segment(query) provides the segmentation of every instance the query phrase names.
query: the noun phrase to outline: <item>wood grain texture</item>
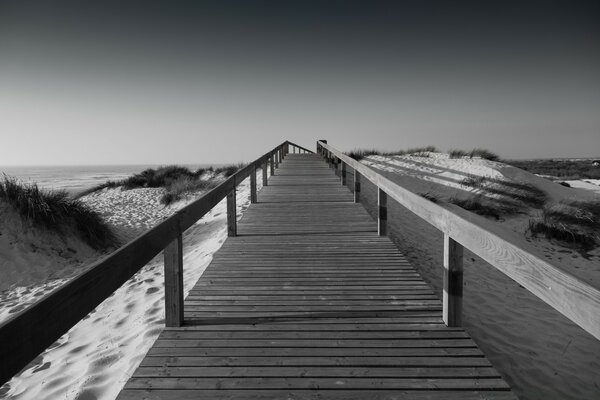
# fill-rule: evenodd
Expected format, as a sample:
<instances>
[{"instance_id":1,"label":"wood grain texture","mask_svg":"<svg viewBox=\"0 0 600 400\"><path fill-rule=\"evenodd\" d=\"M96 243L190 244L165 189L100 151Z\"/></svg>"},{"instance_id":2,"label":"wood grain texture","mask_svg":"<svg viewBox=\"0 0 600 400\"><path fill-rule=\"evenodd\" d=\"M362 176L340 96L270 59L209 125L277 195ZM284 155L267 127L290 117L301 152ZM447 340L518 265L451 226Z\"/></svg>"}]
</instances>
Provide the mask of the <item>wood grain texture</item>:
<instances>
[{"instance_id":1,"label":"wood grain texture","mask_svg":"<svg viewBox=\"0 0 600 400\"><path fill-rule=\"evenodd\" d=\"M185 323L183 327L164 329L120 394L119 399L142 397L151 399L210 398L302 399L407 398L515 399L508 386L464 330L446 327L442 320L442 303L387 237L378 237L377 224L360 204L354 203L354 197L319 155L291 152L286 155L277 172L258 194L259 203L248 206L237 224L238 236L227 238L185 300Z\"/></svg>"},{"instance_id":2,"label":"wood grain texture","mask_svg":"<svg viewBox=\"0 0 600 400\"><path fill-rule=\"evenodd\" d=\"M462 326L462 308L463 286L463 247L446 234L444 235L443 286L443 319L447 326L454 327Z\"/></svg>"},{"instance_id":3,"label":"wood grain texture","mask_svg":"<svg viewBox=\"0 0 600 400\"><path fill-rule=\"evenodd\" d=\"M600 339L600 289L585 282L534 254L536 250L526 242L525 238L517 238L515 234L500 226L491 226L484 218L451 205L446 208L429 201L389 180L365 165L347 156L326 143L318 142L318 152L326 151L341 159L403 206L417 215L517 282L595 337Z\"/></svg>"},{"instance_id":4,"label":"wood grain texture","mask_svg":"<svg viewBox=\"0 0 600 400\"><path fill-rule=\"evenodd\" d=\"M165 325L168 327L178 327L182 325L184 316L183 301L183 260L182 237L180 232L175 240L168 245L164 251L165 310Z\"/></svg>"}]
</instances>

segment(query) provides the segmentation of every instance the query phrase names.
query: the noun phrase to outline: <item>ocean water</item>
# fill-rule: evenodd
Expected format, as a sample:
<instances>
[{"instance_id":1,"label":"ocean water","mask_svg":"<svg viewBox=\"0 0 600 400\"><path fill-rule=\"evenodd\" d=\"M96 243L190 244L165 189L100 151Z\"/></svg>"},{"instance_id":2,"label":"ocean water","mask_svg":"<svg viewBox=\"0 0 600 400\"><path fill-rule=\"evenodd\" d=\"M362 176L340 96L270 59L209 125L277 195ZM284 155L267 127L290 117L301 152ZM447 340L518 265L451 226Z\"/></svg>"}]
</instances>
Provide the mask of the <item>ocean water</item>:
<instances>
[{"instance_id":1,"label":"ocean water","mask_svg":"<svg viewBox=\"0 0 600 400\"><path fill-rule=\"evenodd\" d=\"M149 168L156 168L160 165L93 165L90 166L0 166L0 175L5 174L8 176L14 177L26 183L35 183L41 188L51 190L64 190L72 195L107 181L123 179ZM210 166L206 164L181 164L193 170Z\"/></svg>"}]
</instances>

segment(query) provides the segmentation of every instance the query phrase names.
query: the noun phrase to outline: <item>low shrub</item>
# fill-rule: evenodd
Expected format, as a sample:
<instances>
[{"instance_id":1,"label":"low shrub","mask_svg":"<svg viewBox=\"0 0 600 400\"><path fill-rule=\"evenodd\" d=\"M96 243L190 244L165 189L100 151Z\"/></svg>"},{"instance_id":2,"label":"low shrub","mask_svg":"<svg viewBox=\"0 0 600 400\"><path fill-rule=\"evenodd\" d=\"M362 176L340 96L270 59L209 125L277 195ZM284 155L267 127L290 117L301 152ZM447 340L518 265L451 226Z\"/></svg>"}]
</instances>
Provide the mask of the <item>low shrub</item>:
<instances>
[{"instance_id":1,"label":"low shrub","mask_svg":"<svg viewBox=\"0 0 600 400\"><path fill-rule=\"evenodd\" d=\"M466 151L457 149L451 150L449 152L449 158L453 159L464 158L472 158L477 157L488 160L493 161L499 161L500 157L496 154L486 149L476 148L470 151Z\"/></svg>"},{"instance_id":2,"label":"low shrub","mask_svg":"<svg viewBox=\"0 0 600 400\"><path fill-rule=\"evenodd\" d=\"M205 190L215 186L215 182L211 180L210 181L202 180L196 178L182 177L174 181L173 181L166 187L166 191L163 195L160 200L162 204L168 205L181 199L185 194L201 190Z\"/></svg>"},{"instance_id":3,"label":"low shrub","mask_svg":"<svg viewBox=\"0 0 600 400\"><path fill-rule=\"evenodd\" d=\"M64 232L70 227L74 227L76 231L85 242L95 249L102 249L118 245L116 238L109 226L105 223L100 215L78 200L69 198L66 191L48 191L42 190L35 184L25 184L20 182L15 178L4 175L4 179L0 184L0 198L4 200L16 210L23 217L38 226L59 232Z\"/></svg>"},{"instance_id":4,"label":"low shrub","mask_svg":"<svg viewBox=\"0 0 600 400\"><path fill-rule=\"evenodd\" d=\"M529 230L533 236L541 234L550 239L555 239L569 245L588 250L597 246L600 242L600 202L588 202L577 201L573 202L563 202L545 207L542 211L541 217L536 218L529 220Z\"/></svg>"},{"instance_id":5,"label":"low shrub","mask_svg":"<svg viewBox=\"0 0 600 400\"><path fill-rule=\"evenodd\" d=\"M369 150L359 149L358 150L354 150L347 153L345 154L347 155L355 160L359 161L364 158L373 155L381 155L381 152L378 151L373 149Z\"/></svg>"},{"instance_id":6,"label":"low shrub","mask_svg":"<svg viewBox=\"0 0 600 400\"><path fill-rule=\"evenodd\" d=\"M420 196L434 203L439 203L440 200L439 197L428 192L426 193L418 193Z\"/></svg>"},{"instance_id":7,"label":"low shrub","mask_svg":"<svg viewBox=\"0 0 600 400\"><path fill-rule=\"evenodd\" d=\"M542 190L533 185L525 183L508 181L501 179L478 176L473 176L465 178L461 182L462 185L474 188L486 193L496 195L501 197L515 200L522 203L527 206L538 208L543 207L547 200L547 194Z\"/></svg>"},{"instance_id":8,"label":"low shrub","mask_svg":"<svg viewBox=\"0 0 600 400\"><path fill-rule=\"evenodd\" d=\"M449 199L448 202L456 205L468 211L487 217L492 217L497 220L500 220L501 214L498 206L492 204L481 196L474 196L466 199L463 199L454 197Z\"/></svg>"}]
</instances>

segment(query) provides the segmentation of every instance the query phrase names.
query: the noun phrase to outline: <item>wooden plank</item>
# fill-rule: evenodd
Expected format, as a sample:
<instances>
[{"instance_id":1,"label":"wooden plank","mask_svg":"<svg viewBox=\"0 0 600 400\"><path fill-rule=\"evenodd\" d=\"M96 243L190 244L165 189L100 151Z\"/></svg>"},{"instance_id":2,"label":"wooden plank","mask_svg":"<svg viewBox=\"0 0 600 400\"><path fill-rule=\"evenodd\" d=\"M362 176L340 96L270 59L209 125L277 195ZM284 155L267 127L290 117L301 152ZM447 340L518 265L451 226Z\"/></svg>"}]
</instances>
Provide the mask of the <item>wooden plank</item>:
<instances>
[{"instance_id":1,"label":"wooden plank","mask_svg":"<svg viewBox=\"0 0 600 400\"><path fill-rule=\"evenodd\" d=\"M286 399L321 400L325 398L333 400L354 400L358 399L383 400L396 400L400 399L423 400L511 400L517 399L511 392L503 391L466 391L454 390L450 391L442 390L431 391L407 390L384 390L380 389L358 390L321 390L315 387L310 389L266 390L181 390L177 391L163 390L127 390L121 393L118 399L155 399L202 400L206 399L215 400L227 399L232 400L242 399L247 400Z\"/></svg>"},{"instance_id":2,"label":"wooden plank","mask_svg":"<svg viewBox=\"0 0 600 400\"><path fill-rule=\"evenodd\" d=\"M391 397L427 393L429 398L492 398L497 393L511 394L508 387L466 332L460 328L448 328L442 321L442 302L388 239L377 235L377 224L355 200L353 195L316 156L288 153L279 166L277 176L272 176L258 195L260 203L250 205L238 223L238 236L227 239L186 299L184 326L163 331L119 397L143 396L217 398L285 398L289 397L308 398L316 393L322 398L371 398L379 392Z\"/></svg>"}]
</instances>

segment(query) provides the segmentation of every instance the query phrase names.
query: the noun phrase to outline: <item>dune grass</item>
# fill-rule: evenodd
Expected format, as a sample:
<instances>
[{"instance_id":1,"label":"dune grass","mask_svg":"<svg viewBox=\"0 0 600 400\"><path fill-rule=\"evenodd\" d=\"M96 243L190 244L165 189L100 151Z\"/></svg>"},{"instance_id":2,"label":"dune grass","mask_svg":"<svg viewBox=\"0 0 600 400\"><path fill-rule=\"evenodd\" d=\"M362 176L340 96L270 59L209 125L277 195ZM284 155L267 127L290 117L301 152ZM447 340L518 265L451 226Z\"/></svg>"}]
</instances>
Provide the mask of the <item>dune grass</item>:
<instances>
[{"instance_id":1,"label":"dune grass","mask_svg":"<svg viewBox=\"0 0 600 400\"><path fill-rule=\"evenodd\" d=\"M121 187L126 190L138 188L165 188L165 193L161 198L161 203L168 205L182 198L185 194L214 187L219 179L228 178L247 164L239 163L216 168L213 167L203 168L193 171L185 167L174 165L166 166L155 169L147 169L139 173L119 181L109 181L93 187L78 194L77 199L106 188L112 188ZM202 180L202 176L208 172L212 173L212 178Z\"/></svg>"},{"instance_id":2,"label":"dune grass","mask_svg":"<svg viewBox=\"0 0 600 400\"><path fill-rule=\"evenodd\" d=\"M448 152L451 159L466 158L472 158L477 157L488 160L493 161L499 161L500 157L496 154L486 149L479 148L475 148L469 151L457 149L451 150Z\"/></svg>"},{"instance_id":3,"label":"dune grass","mask_svg":"<svg viewBox=\"0 0 600 400\"><path fill-rule=\"evenodd\" d=\"M434 146L427 146L423 147L411 148L408 149L389 152L383 152L373 149L357 149L351 151L345 154L358 161L366 157L373 155L393 156L402 155L407 155L423 157L429 157L429 153L434 152L438 152L438 149Z\"/></svg>"},{"instance_id":4,"label":"dune grass","mask_svg":"<svg viewBox=\"0 0 600 400\"><path fill-rule=\"evenodd\" d=\"M461 185L473 188L485 193L495 195L510 200L514 200L527 206L538 208L543 207L547 200L547 194L542 190L533 185L527 183L515 182L494 178L478 176L468 177L461 181Z\"/></svg>"},{"instance_id":5,"label":"dune grass","mask_svg":"<svg viewBox=\"0 0 600 400\"><path fill-rule=\"evenodd\" d=\"M430 146L419 147L389 152L383 152L373 149L356 149L346 153L350 157L356 160L360 160L371 155L395 156L402 155L407 155L423 157L429 157L430 153L441 152L438 148L430 145ZM485 149L476 148L469 151L455 149L449 151L449 158L472 158L477 157L493 161L499 161L500 158L497 154Z\"/></svg>"},{"instance_id":6,"label":"dune grass","mask_svg":"<svg viewBox=\"0 0 600 400\"><path fill-rule=\"evenodd\" d=\"M585 250L589 250L600 245L600 202L588 202L576 201L572 202L563 202L544 207L540 216L529 220L529 230L533 236L542 235L549 239L554 239L565 244Z\"/></svg>"},{"instance_id":7,"label":"dune grass","mask_svg":"<svg viewBox=\"0 0 600 400\"><path fill-rule=\"evenodd\" d=\"M95 249L103 249L118 245L115 235L99 214L92 210L80 201L75 199L70 199L66 191L50 191L42 190L35 184L26 184L5 175L0 185L0 197L16 210L22 217L30 221L37 226L63 233L73 227L81 239Z\"/></svg>"}]
</instances>

